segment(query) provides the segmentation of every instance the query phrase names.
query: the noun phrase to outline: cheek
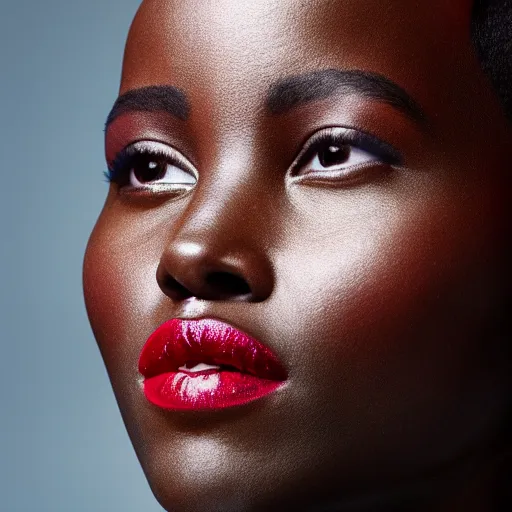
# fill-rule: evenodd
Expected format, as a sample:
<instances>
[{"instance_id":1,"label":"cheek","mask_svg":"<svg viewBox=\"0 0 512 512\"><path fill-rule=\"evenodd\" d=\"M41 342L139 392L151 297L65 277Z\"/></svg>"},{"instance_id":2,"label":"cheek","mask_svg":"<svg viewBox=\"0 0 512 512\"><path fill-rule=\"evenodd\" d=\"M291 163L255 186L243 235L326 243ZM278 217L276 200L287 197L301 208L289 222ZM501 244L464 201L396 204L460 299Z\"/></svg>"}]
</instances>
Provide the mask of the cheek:
<instances>
[{"instance_id":1,"label":"cheek","mask_svg":"<svg viewBox=\"0 0 512 512\"><path fill-rule=\"evenodd\" d=\"M282 328L289 330L286 339L293 339L292 357L299 389L308 390L335 416L334 421L368 443L384 439L377 450L388 450L395 457L414 456L419 464L422 456L418 444L429 443L435 447L425 457L442 457L454 452L480 435L496 422L503 407L503 373L498 359L494 360L486 331L501 297L496 269L494 215L481 188L474 196L435 188L432 184L412 201L377 190L359 195L340 192L300 191L310 196L300 209L294 212L301 219L290 232L287 245L291 250L280 253L277 263L278 274L287 278L276 290L276 303L286 303L286 297L294 296L293 303L282 316L289 320Z\"/></svg>"},{"instance_id":2,"label":"cheek","mask_svg":"<svg viewBox=\"0 0 512 512\"><path fill-rule=\"evenodd\" d=\"M492 311L503 297L503 249L500 245L503 238L493 203L494 191L477 183L469 187L439 181L435 182L427 176L422 179L410 179L406 189L399 183L391 187L369 187L365 190L295 190L295 208L283 251L277 257L278 274L286 276L277 292L284 296L294 294L294 303L290 313L305 316L313 314L324 319L333 331L352 338L365 331L377 330L397 334L429 324L431 331L443 326L442 338L446 338L450 327L464 323L462 334L479 322L488 321Z\"/></svg>"},{"instance_id":3,"label":"cheek","mask_svg":"<svg viewBox=\"0 0 512 512\"><path fill-rule=\"evenodd\" d=\"M159 260L160 240L149 232L143 222L132 222L123 215L108 215L102 214L90 238L84 260L83 280L85 301L89 319L117 396L123 402L126 397L126 390L121 394L117 392L119 387L128 388L138 395L136 387L139 377L137 366L138 357L143 343L155 327L155 317L164 297L156 281L155 275Z\"/></svg>"}]
</instances>

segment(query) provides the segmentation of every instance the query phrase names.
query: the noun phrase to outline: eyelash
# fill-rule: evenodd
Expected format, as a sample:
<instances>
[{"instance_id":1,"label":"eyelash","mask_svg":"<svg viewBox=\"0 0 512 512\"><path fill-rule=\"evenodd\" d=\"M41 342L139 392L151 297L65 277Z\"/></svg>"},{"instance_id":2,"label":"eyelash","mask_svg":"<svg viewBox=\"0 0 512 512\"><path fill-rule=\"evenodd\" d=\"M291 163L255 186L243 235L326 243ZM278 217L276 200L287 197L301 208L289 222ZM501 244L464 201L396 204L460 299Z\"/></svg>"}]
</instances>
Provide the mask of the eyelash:
<instances>
[{"instance_id":1,"label":"eyelash","mask_svg":"<svg viewBox=\"0 0 512 512\"><path fill-rule=\"evenodd\" d=\"M291 167L294 170L300 169L305 165L317 154L323 149L328 146L351 146L372 154L377 157L380 163L391 166L395 166L402 165L403 159L400 153L391 145L365 132L345 127L331 127L320 130L309 137L304 146L299 153Z\"/></svg>"},{"instance_id":2,"label":"eyelash","mask_svg":"<svg viewBox=\"0 0 512 512\"><path fill-rule=\"evenodd\" d=\"M159 149L158 144L152 144L151 147L146 145L140 149L140 143L133 143L124 149L117 155L103 174L107 182L111 182L115 183L121 187L129 184L130 174L131 169L134 163L134 158L144 156L151 157L155 159L163 159L168 164L189 170L190 166L182 156L180 159L180 153L170 147L166 151Z\"/></svg>"},{"instance_id":3,"label":"eyelash","mask_svg":"<svg viewBox=\"0 0 512 512\"><path fill-rule=\"evenodd\" d=\"M291 166L292 176L296 176L295 171L300 170L317 154L328 146L350 146L367 152L377 157L379 163L391 166L402 165L403 160L401 154L392 146L365 132L345 127L332 127L319 130L309 137ZM114 182L120 187L129 185L131 169L134 163L134 158L144 156L165 160L165 163L190 171L190 165L184 157L170 146L166 146L166 150L159 149L158 144L146 145L141 147L142 141L130 145L121 151L115 158L104 173L107 182Z\"/></svg>"}]
</instances>

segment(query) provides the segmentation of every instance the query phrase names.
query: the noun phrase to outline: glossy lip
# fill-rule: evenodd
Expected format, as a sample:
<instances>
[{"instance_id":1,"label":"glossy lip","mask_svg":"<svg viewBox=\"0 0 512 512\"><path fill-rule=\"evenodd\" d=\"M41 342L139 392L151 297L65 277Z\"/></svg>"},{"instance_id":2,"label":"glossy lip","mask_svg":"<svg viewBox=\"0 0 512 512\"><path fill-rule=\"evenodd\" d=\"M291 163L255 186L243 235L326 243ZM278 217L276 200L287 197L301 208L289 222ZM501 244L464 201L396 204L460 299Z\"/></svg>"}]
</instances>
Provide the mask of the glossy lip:
<instances>
[{"instance_id":1,"label":"glossy lip","mask_svg":"<svg viewBox=\"0 0 512 512\"><path fill-rule=\"evenodd\" d=\"M170 410L216 410L241 405L263 397L281 387L287 378L287 372L274 354L260 342L232 326L218 320L210 319L188 320L172 319L159 326L150 336L142 349L139 361L139 371L144 377L143 391L146 397L153 405ZM200 363L218 366L221 368L196 371L187 371L184 366L190 368Z\"/></svg>"}]
</instances>

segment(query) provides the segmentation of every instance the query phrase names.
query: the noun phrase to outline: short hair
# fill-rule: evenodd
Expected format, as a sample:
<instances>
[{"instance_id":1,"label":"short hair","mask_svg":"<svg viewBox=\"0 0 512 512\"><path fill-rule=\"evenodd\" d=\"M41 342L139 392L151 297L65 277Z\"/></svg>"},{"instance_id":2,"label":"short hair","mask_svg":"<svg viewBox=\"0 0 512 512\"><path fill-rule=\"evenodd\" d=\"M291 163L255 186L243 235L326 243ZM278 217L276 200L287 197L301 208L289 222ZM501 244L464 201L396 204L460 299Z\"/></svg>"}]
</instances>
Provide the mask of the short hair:
<instances>
[{"instance_id":1,"label":"short hair","mask_svg":"<svg viewBox=\"0 0 512 512\"><path fill-rule=\"evenodd\" d=\"M471 36L484 71L490 80L501 101L508 120L512 122L512 0L475 0L473 6L471 28Z\"/></svg>"}]
</instances>

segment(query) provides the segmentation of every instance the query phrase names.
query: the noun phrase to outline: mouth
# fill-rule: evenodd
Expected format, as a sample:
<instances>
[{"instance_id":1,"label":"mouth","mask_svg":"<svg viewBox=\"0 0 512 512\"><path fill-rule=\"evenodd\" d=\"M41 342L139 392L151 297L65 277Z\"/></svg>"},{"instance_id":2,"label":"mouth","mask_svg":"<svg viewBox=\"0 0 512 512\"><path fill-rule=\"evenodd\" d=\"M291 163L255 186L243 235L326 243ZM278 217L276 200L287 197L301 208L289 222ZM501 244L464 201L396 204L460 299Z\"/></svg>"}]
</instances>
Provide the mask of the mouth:
<instances>
[{"instance_id":1,"label":"mouth","mask_svg":"<svg viewBox=\"0 0 512 512\"><path fill-rule=\"evenodd\" d=\"M245 333L223 322L211 319L189 320L172 319L159 326L150 336L142 349L139 361L139 371L144 378L143 388L145 397L154 405L167 410L212 410L238 406L261 398L275 391L283 385L287 378L286 370L269 348Z\"/></svg>"}]
</instances>

